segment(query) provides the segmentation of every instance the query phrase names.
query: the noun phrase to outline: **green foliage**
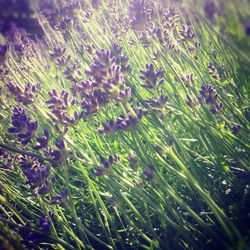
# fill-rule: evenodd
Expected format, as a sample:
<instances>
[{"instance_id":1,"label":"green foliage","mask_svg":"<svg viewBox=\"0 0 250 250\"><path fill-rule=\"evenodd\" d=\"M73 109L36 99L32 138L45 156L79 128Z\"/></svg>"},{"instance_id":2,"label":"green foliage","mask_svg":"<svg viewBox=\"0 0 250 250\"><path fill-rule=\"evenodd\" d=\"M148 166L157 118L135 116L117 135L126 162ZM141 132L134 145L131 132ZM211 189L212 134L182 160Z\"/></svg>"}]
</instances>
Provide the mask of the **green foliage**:
<instances>
[{"instance_id":1,"label":"green foliage","mask_svg":"<svg viewBox=\"0 0 250 250\"><path fill-rule=\"evenodd\" d=\"M79 4L54 1L50 8L34 3L34 12L44 32L44 39L33 41L17 32L14 37L6 37L9 46L7 54L0 57L0 177L0 210L3 215L0 219L1 239L17 237L23 238L26 248L33 244L39 249L50 247L61 249L225 249L246 249L249 244L249 217L247 209L250 201L249 190L249 70L250 60L243 49L250 44L240 23L248 13L235 8L233 0L223 6L224 13L209 21L204 13L204 0L196 5L190 1L179 3L168 1L167 9L163 1L143 1L79 1ZM36 121L38 125L33 130L31 123ZM19 114L21 109L26 118ZM14 228L20 228L13 234Z\"/></svg>"}]
</instances>

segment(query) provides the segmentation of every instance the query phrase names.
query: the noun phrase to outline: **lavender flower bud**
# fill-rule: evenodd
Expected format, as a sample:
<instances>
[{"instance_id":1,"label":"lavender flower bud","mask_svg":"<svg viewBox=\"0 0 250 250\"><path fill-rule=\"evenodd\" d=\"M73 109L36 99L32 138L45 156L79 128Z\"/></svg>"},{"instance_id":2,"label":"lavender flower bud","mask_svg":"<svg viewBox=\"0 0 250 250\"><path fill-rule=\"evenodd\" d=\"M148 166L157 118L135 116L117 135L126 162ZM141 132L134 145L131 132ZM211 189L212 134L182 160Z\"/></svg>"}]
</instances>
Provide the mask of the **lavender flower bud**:
<instances>
[{"instance_id":1,"label":"lavender flower bud","mask_svg":"<svg viewBox=\"0 0 250 250\"><path fill-rule=\"evenodd\" d=\"M173 138L171 136L168 141L168 146L171 147L172 147L173 143Z\"/></svg>"}]
</instances>

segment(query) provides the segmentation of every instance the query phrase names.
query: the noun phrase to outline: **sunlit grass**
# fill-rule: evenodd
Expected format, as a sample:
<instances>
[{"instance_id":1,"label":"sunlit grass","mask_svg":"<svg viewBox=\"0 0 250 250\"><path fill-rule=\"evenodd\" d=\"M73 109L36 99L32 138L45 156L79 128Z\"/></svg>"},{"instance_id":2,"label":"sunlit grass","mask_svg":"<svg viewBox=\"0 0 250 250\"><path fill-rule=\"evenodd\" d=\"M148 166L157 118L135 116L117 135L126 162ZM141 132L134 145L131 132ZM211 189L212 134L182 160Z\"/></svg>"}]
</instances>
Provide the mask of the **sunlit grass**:
<instances>
[{"instance_id":1,"label":"sunlit grass","mask_svg":"<svg viewBox=\"0 0 250 250\"><path fill-rule=\"evenodd\" d=\"M248 94L249 58L235 40L230 27L223 33L219 29L229 16L217 12L213 20L208 20L204 13L204 5L188 3L178 4L170 3L166 6L155 1L98 1L61 4L55 0L55 7L51 8L34 3L35 15L44 31L44 39L32 41L15 27L16 34L6 37L7 47L1 45L0 56L1 68L0 173L1 177L0 188L1 232L14 238L16 242L23 240L25 246L35 245L39 249L54 247L58 249L214 249L247 249L249 240L247 207L249 203L249 98ZM237 42L247 44L247 37L238 26ZM235 9L235 22L245 19L246 13ZM229 5L223 9L226 13L233 6Z\"/></svg>"}]
</instances>

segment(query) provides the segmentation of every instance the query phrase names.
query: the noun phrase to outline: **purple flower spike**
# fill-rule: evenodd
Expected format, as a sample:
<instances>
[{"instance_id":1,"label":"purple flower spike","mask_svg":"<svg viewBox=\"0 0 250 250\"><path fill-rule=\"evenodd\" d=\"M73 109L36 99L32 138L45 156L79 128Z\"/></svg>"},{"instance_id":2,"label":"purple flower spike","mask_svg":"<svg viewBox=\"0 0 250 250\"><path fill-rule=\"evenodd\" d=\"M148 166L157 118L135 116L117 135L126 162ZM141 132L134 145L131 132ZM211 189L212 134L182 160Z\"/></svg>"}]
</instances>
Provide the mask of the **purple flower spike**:
<instances>
[{"instance_id":1,"label":"purple flower spike","mask_svg":"<svg viewBox=\"0 0 250 250\"><path fill-rule=\"evenodd\" d=\"M51 189L49 184L51 184L46 180L44 185L41 185L38 190L38 194L40 195L44 195L49 193L50 189Z\"/></svg>"},{"instance_id":2,"label":"purple flower spike","mask_svg":"<svg viewBox=\"0 0 250 250\"><path fill-rule=\"evenodd\" d=\"M132 169L136 169L138 166L138 162L136 156L137 158L136 152L132 152L132 153L129 157L128 159L130 166Z\"/></svg>"},{"instance_id":3,"label":"purple flower spike","mask_svg":"<svg viewBox=\"0 0 250 250\"><path fill-rule=\"evenodd\" d=\"M233 126L231 131L233 135L237 135L238 133L242 128L240 125L235 125L237 126Z\"/></svg>"},{"instance_id":4,"label":"purple flower spike","mask_svg":"<svg viewBox=\"0 0 250 250\"><path fill-rule=\"evenodd\" d=\"M154 166L151 164L149 164L148 167L150 170L154 172L155 170Z\"/></svg>"},{"instance_id":5,"label":"purple flower spike","mask_svg":"<svg viewBox=\"0 0 250 250\"><path fill-rule=\"evenodd\" d=\"M209 19L214 19L214 17L219 10L218 9L216 5L213 1L209 0L207 1L206 1L204 6L204 10L206 14Z\"/></svg>"},{"instance_id":6,"label":"purple flower spike","mask_svg":"<svg viewBox=\"0 0 250 250\"><path fill-rule=\"evenodd\" d=\"M210 109L211 113L215 115L216 114L221 114L222 112L223 107L223 103L221 101L218 105L217 103L216 106L217 107Z\"/></svg>"},{"instance_id":7,"label":"purple flower spike","mask_svg":"<svg viewBox=\"0 0 250 250\"><path fill-rule=\"evenodd\" d=\"M168 146L171 147L172 147L173 143L173 138L171 136L170 139L168 141Z\"/></svg>"},{"instance_id":8,"label":"purple flower spike","mask_svg":"<svg viewBox=\"0 0 250 250\"><path fill-rule=\"evenodd\" d=\"M150 172L146 170L144 170L143 173L147 176L145 180L150 182L151 181L152 181L154 177L152 173L153 172Z\"/></svg>"},{"instance_id":9,"label":"purple flower spike","mask_svg":"<svg viewBox=\"0 0 250 250\"><path fill-rule=\"evenodd\" d=\"M133 117L131 113L128 113L129 124L133 127L136 126L137 122L137 120L134 116Z\"/></svg>"},{"instance_id":10,"label":"purple flower spike","mask_svg":"<svg viewBox=\"0 0 250 250\"><path fill-rule=\"evenodd\" d=\"M112 172L112 168L111 165L120 160L120 157L116 155L109 155L108 159L104 158L101 154L100 156L99 155L100 159L100 160L103 166L101 167L95 167L94 169L96 170L95 175L96 176L100 176L110 174Z\"/></svg>"},{"instance_id":11,"label":"purple flower spike","mask_svg":"<svg viewBox=\"0 0 250 250\"><path fill-rule=\"evenodd\" d=\"M38 193L41 195L45 195L51 191L52 184L53 183L47 180L47 179L50 173L50 166L46 164L46 165L39 164L36 158L34 158L27 156L22 156L20 160L20 165L24 175L25 175L27 179L26 184L30 184L30 189L34 191L34 194L36 194L36 190L38 189Z\"/></svg>"},{"instance_id":12,"label":"purple flower spike","mask_svg":"<svg viewBox=\"0 0 250 250\"><path fill-rule=\"evenodd\" d=\"M188 100L187 99L186 103L191 109L193 106L193 102L191 97L187 94L186 96Z\"/></svg>"},{"instance_id":13,"label":"purple flower spike","mask_svg":"<svg viewBox=\"0 0 250 250\"><path fill-rule=\"evenodd\" d=\"M49 142L49 131L46 129L45 128L43 132L44 136L43 137L37 138L36 137L36 141L41 145L34 146L33 149L35 150L39 150L39 149L47 147L47 146Z\"/></svg>"},{"instance_id":14,"label":"purple flower spike","mask_svg":"<svg viewBox=\"0 0 250 250\"><path fill-rule=\"evenodd\" d=\"M52 203L53 205L58 204L60 204L64 202L68 202L68 190L66 189L64 190L62 190L59 195L58 193L56 196L52 196Z\"/></svg>"},{"instance_id":15,"label":"purple flower spike","mask_svg":"<svg viewBox=\"0 0 250 250\"><path fill-rule=\"evenodd\" d=\"M181 30L179 31L181 36L183 37L182 40L183 41L189 41L193 39L195 35L193 31L190 26L186 27L183 25Z\"/></svg>"},{"instance_id":16,"label":"purple flower spike","mask_svg":"<svg viewBox=\"0 0 250 250\"><path fill-rule=\"evenodd\" d=\"M129 87L123 90L120 90L118 97L115 98L115 100L120 102L127 103L131 97L131 90Z\"/></svg>"},{"instance_id":17,"label":"purple flower spike","mask_svg":"<svg viewBox=\"0 0 250 250\"><path fill-rule=\"evenodd\" d=\"M245 32L247 36L250 36L250 23L248 23L246 27Z\"/></svg>"},{"instance_id":18,"label":"purple flower spike","mask_svg":"<svg viewBox=\"0 0 250 250\"><path fill-rule=\"evenodd\" d=\"M49 211L49 215L52 219L55 215L55 213L51 211Z\"/></svg>"},{"instance_id":19,"label":"purple flower spike","mask_svg":"<svg viewBox=\"0 0 250 250\"><path fill-rule=\"evenodd\" d=\"M45 102L50 105L48 105L49 110L51 111L47 113L55 124L55 127L58 132L62 134L64 133L65 135L66 131L66 127L68 127L68 126L76 123L82 118L83 114L82 112L80 116L70 117L68 113L69 113L70 106L71 107L76 103L76 99L74 98L71 100L69 100L69 93L64 89L59 93L54 89L51 90L53 91L48 92L50 99L46 101ZM58 124L62 124L65 128L59 129L59 128ZM77 87L75 85L75 87L73 89Z\"/></svg>"},{"instance_id":20,"label":"purple flower spike","mask_svg":"<svg viewBox=\"0 0 250 250\"><path fill-rule=\"evenodd\" d=\"M42 213L40 217L39 218L39 223L42 228L42 230L45 232L43 233L50 234L51 230L51 223L46 215Z\"/></svg>"},{"instance_id":21,"label":"purple flower spike","mask_svg":"<svg viewBox=\"0 0 250 250\"><path fill-rule=\"evenodd\" d=\"M9 82L7 85L7 87L12 95L17 96L19 96L21 94L21 90L18 85L14 82Z\"/></svg>"},{"instance_id":22,"label":"purple flower spike","mask_svg":"<svg viewBox=\"0 0 250 250\"><path fill-rule=\"evenodd\" d=\"M142 70L139 71L143 74L139 78L145 81L145 84L141 84L141 86L145 88L154 89L158 87L159 85L163 83L164 79L163 77L164 71L161 67L156 71L154 71L154 67L153 64L148 64L147 62L146 67L146 71Z\"/></svg>"},{"instance_id":23,"label":"purple flower spike","mask_svg":"<svg viewBox=\"0 0 250 250\"><path fill-rule=\"evenodd\" d=\"M96 172L95 171L95 176L101 176L105 174L105 173L102 169L98 168L95 168Z\"/></svg>"},{"instance_id":24,"label":"purple flower spike","mask_svg":"<svg viewBox=\"0 0 250 250\"><path fill-rule=\"evenodd\" d=\"M38 121L32 122L31 123L30 118L27 117L25 113L26 113L26 109L23 109L19 106L15 106L13 110L12 123L12 124L14 127L9 128L8 131L10 133L18 133L18 136L21 140L22 145L27 145L32 138L34 137L37 130L38 123L36 122Z\"/></svg>"},{"instance_id":25,"label":"purple flower spike","mask_svg":"<svg viewBox=\"0 0 250 250\"><path fill-rule=\"evenodd\" d=\"M213 89L211 85L207 85L205 88L205 86L201 86L201 90L199 90L200 96L198 98L199 100L204 101L207 105L211 105L215 104L215 100L216 101L218 97L218 93L216 93L214 89Z\"/></svg>"},{"instance_id":26,"label":"purple flower spike","mask_svg":"<svg viewBox=\"0 0 250 250\"><path fill-rule=\"evenodd\" d=\"M111 119L108 123L108 124L103 123L103 129L98 129L99 133L103 134L104 135L111 135L115 133L116 129L116 127L114 121Z\"/></svg>"},{"instance_id":27,"label":"purple flower spike","mask_svg":"<svg viewBox=\"0 0 250 250\"><path fill-rule=\"evenodd\" d=\"M57 140L56 141L55 145L58 149L62 150L66 150L66 145L64 140L61 141Z\"/></svg>"},{"instance_id":28,"label":"purple flower spike","mask_svg":"<svg viewBox=\"0 0 250 250\"><path fill-rule=\"evenodd\" d=\"M11 127L13 128L9 128L8 131L10 133L18 133L22 131L18 128Z\"/></svg>"},{"instance_id":29,"label":"purple flower spike","mask_svg":"<svg viewBox=\"0 0 250 250\"><path fill-rule=\"evenodd\" d=\"M163 151L164 150L162 146L158 145L155 145L156 149L161 150L159 151Z\"/></svg>"},{"instance_id":30,"label":"purple flower spike","mask_svg":"<svg viewBox=\"0 0 250 250\"><path fill-rule=\"evenodd\" d=\"M66 189L63 190L63 192L62 190L60 194L63 199L67 198L68 194L68 190Z\"/></svg>"},{"instance_id":31,"label":"purple flower spike","mask_svg":"<svg viewBox=\"0 0 250 250\"><path fill-rule=\"evenodd\" d=\"M1 45L0 43L0 62L4 62L5 58L6 59L8 51L9 46L7 45Z\"/></svg>"}]
</instances>

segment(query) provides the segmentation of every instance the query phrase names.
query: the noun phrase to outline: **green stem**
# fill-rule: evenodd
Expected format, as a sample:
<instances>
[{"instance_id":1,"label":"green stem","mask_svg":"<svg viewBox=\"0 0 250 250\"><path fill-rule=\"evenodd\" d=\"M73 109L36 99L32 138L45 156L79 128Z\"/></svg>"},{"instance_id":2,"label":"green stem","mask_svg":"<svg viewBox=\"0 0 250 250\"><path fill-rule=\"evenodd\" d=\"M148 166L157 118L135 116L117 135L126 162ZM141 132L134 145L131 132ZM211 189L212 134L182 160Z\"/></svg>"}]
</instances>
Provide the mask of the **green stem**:
<instances>
[{"instance_id":1,"label":"green stem","mask_svg":"<svg viewBox=\"0 0 250 250\"><path fill-rule=\"evenodd\" d=\"M6 206L17 218L22 224L25 224L24 220L25 221L27 222L27 220L22 216L18 214L18 213L8 201L7 203L7 201L1 194L0 197L0 202ZM21 218L22 217L24 218Z\"/></svg>"},{"instance_id":2,"label":"green stem","mask_svg":"<svg viewBox=\"0 0 250 250\"><path fill-rule=\"evenodd\" d=\"M181 161L174 153L171 148L168 152L169 154L177 164L183 171L188 178L188 180L197 190L201 196L207 204L211 209L229 238L233 243L234 241L234 237L232 232L229 228L229 224L231 226L234 232L236 232L237 236L239 236L240 235L238 231L235 227L230 221L225 214L212 199L200 186L196 180L191 174Z\"/></svg>"},{"instance_id":3,"label":"green stem","mask_svg":"<svg viewBox=\"0 0 250 250\"><path fill-rule=\"evenodd\" d=\"M29 151L19 149L6 144L0 142L0 147L2 147L13 152L14 152L18 153L22 155L26 155L34 157L40 160L47 161L52 163L55 162L53 159L44 157L38 154L31 152L27 152Z\"/></svg>"}]
</instances>

